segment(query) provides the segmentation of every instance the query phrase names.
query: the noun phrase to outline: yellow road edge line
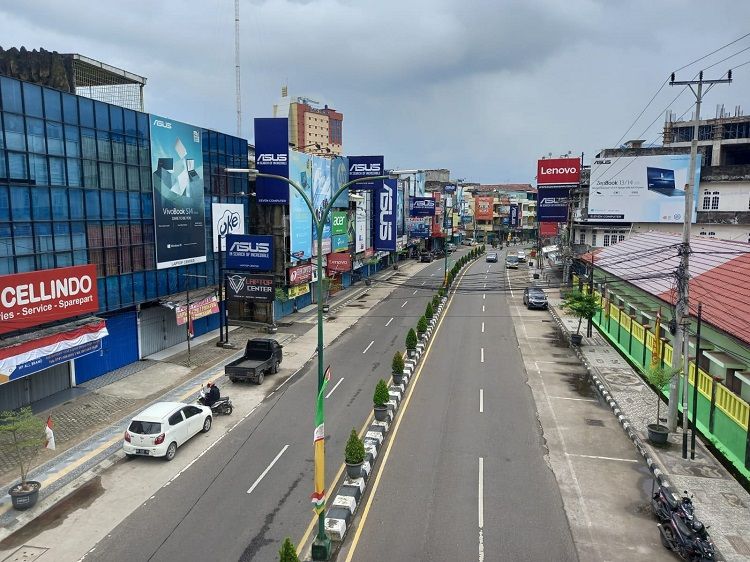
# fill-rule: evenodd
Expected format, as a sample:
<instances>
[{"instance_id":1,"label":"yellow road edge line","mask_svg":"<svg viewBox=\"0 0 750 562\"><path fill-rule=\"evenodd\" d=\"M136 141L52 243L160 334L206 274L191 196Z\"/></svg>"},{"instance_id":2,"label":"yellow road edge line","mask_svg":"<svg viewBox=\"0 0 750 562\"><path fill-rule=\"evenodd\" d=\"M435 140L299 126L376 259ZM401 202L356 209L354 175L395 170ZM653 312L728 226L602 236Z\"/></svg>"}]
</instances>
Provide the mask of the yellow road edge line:
<instances>
[{"instance_id":1,"label":"yellow road edge line","mask_svg":"<svg viewBox=\"0 0 750 562\"><path fill-rule=\"evenodd\" d=\"M355 551L363 528L364 528L375 493L379 485L380 478L385 470L392 446L396 439L400 424L409 405L411 397L416 387L426 360L423 360L420 365L416 373L408 395L404 402L403 407L399 409L399 415L394 427L377 474L363 511L350 548L346 556L345 562L351 562L353 556ZM452 304L455 291L454 291L437 326L429 345L421 359L426 359L429 353L439 331L443 321L447 316L449 309ZM462 274L456 285L457 288L468 270L468 267Z\"/></svg>"}]
</instances>

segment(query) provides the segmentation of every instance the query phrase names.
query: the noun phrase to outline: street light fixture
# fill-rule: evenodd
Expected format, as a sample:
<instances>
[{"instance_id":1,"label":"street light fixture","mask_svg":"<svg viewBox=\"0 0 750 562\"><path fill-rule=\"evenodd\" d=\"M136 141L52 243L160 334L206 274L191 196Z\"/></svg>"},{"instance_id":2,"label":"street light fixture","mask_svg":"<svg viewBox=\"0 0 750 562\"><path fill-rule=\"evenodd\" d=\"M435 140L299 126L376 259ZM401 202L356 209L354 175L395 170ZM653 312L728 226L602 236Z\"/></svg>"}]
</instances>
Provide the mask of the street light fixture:
<instances>
[{"instance_id":1,"label":"street light fixture","mask_svg":"<svg viewBox=\"0 0 750 562\"><path fill-rule=\"evenodd\" d=\"M351 186L361 182L397 178L399 171L391 171L384 175L359 178L349 181L341 185L324 208L320 217L316 215L313 202L303 188L294 181L283 176L258 172L258 169L240 168L225 168L226 173L247 173L250 179L259 178L275 179L289 184L301 196L311 213L316 235L317 254L316 259L316 267L318 279L317 290L317 337L318 379L316 399L320 395L324 382L325 364L323 350L324 346L323 331L323 314L322 263L323 253L322 249L324 228L329 214L338 196ZM325 440L323 440L323 454L320 459L315 454L315 480L316 494L322 494L323 503L318 505L318 533L313 543L312 552L313 560L329 560L331 552L331 542L325 531L325 460L324 456ZM324 400L317 400L317 412L316 419L324 420ZM315 434L325 435L324 431L316 425Z\"/></svg>"}]
</instances>

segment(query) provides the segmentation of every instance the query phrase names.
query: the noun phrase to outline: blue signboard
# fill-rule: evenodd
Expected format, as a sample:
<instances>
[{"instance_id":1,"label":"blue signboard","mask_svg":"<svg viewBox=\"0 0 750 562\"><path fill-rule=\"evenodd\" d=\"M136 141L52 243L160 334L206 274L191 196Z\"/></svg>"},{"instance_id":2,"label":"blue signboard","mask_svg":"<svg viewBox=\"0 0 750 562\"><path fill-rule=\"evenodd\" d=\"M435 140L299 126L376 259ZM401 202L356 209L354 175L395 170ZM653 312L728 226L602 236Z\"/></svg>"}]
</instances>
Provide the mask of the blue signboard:
<instances>
[{"instance_id":1,"label":"blue signboard","mask_svg":"<svg viewBox=\"0 0 750 562\"><path fill-rule=\"evenodd\" d=\"M516 227L519 225L518 216L518 204L511 204L509 208L509 221L511 227Z\"/></svg>"},{"instance_id":2,"label":"blue signboard","mask_svg":"<svg viewBox=\"0 0 750 562\"><path fill-rule=\"evenodd\" d=\"M349 172L348 177L350 181L357 179L383 175L384 171L384 157L382 156L349 156L348 159ZM349 189L374 189L382 187L382 180L374 180L372 181L363 181L356 183Z\"/></svg>"},{"instance_id":3,"label":"blue signboard","mask_svg":"<svg viewBox=\"0 0 750 562\"><path fill-rule=\"evenodd\" d=\"M40 371L49 367L102 350L102 339L85 343L74 347L49 354L17 365L11 376L12 380Z\"/></svg>"},{"instance_id":4,"label":"blue signboard","mask_svg":"<svg viewBox=\"0 0 750 562\"><path fill-rule=\"evenodd\" d=\"M290 246L290 261L294 262L308 259L312 256L313 230L312 215L303 197L292 187L288 185L289 199ZM290 161L289 165L290 179L294 180L305 192L308 198L312 199L313 164L311 155L293 150L290 153Z\"/></svg>"},{"instance_id":5,"label":"blue signboard","mask_svg":"<svg viewBox=\"0 0 750 562\"><path fill-rule=\"evenodd\" d=\"M537 214L539 222L566 222L568 218L568 203L570 186L552 185L538 185L538 201Z\"/></svg>"},{"instance_id":6,"label":"blue signboard","mask_svg":"<svg viewBox=\"0 0 750 562\"><path fill-rule=\"evenodd\" d=\"M226 265L227 269L246 270L269 271L273 269L273 237L270 235L239 235L229 234L226 238L227 242Z\"/></svg>"},{"instance_id":7,"label":"blue signboard","mask_svg":"<svg viewBox=\"0 0 750 562\"><path fill-rule=\"evenodd\" d=\"M425 239L429 238L430 232L430 225L424 219L418 218L409 218L408 221L408 233L409 237L414 238L421 238Z\"/></svg>"},{"instance_id":8,"label":"blue signboard","mask_svg":"<svg viewBox=\"0 0 750 562\"><path fill-rule=\"evenodd\" d=\"M316 217L319 221L322 217L324 209L328 206L332 196L331 185L332 185L331 170L331 161L327 158L316 156L312 156L312 168L313 172L312 193L312 200ZM327 254L331 252L331 237L332 233L331 222L331 214L329 213L323 229L322 251L323 255ZM317 235L314 224L311 227L314 244L312 250L313 256L317 255Z\"/></svg>"},{"instance_id":9,"label":"blue signboard","mask_svg":"<svg viewBox=\"0 0 750 562\"><path fill-rule=\"evenodd\" d=\"M331 187L332 195L336 193L341 186L347 182L349 178L348 165L348 158L338 156L331 159ZM340 208L348 208L349 204L348 189L344 189L334 202L333 207Z\"/></svg>"},{"instance_id":10,"label":"blue signboard","mask_svg":"<svg viewBox=\"0 0 750 562\"><path fill-rule=\"evenodd\" d=\"M258 172L277 175L289 178L288 123L288 118L254 118L255 132L256 166ZM286 182L276 179L259 177L256 181L257 204L289 204L289 186Z\"/></svg>"},{"instance_id":11,"label":"blue signboard","mask_svg":"<svg viewBox=\"0 0 750 562\"><path fill-rule=\"evenodd\" d=\"M409 204L409 213L411 217L418 217L435 216L436 202L432 197L411 197Z\"/></svg>"},{"instance_id":12,"label":"blue signboard","mask_svg":"<svg viewBox=\"0 0 750 562\"><path fill-rule=\"evenodd\" d=\"M444 191L446 194L450 194L455 193L456 189L456 185L454 184L446 184L444 190Z\"/></svg>"},{"instance_id":13,"label":"blue signboard","mask_svg":"<svg viewBox=\"0 0 750 562\"><path fill-rule=\"evenodd\" d=\"M396 251L397 247L397 194L397 180L386 179L382 182L382 186L376 189L374 196L374 218L375 232L373 245L375 250L382 251Z\"/></svg>"}]
</instances>

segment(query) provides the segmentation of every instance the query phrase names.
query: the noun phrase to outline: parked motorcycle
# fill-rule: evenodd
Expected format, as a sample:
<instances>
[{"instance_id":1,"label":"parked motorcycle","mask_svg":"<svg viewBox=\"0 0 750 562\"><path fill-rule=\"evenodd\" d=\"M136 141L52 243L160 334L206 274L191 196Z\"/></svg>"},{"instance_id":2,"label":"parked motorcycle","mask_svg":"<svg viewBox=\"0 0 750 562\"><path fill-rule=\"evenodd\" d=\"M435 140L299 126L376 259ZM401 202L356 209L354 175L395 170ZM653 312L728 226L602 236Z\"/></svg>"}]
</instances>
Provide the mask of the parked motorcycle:
<instances>
[{"instance_id":1,"label":"parked motorcycle","mask_svg":"<svg viewBox=\"0 0 750 562\"><path fill-rule=\"evenodd\" d=\"M229 397L230 396L221 396L211 407L212 414L229 415L233 412L233 405ZM201 405L205 405L205 398L206 396L203 388L201 388L197 402Z\"/></svg>"},{"instance_id":2,"label":"parked motorcycle","mask_svg":"<svg viewBox=\"0 0 750 562\"><path fill-rule=\"evenodd\" d=\"M679 497L667 488L660 486L659 490L653 495L651 503L655 514L660 521L658 527L662 544L667 548L675 552L684 560L692 562L703 562L715 560L715 549L705 526L694 516L694 506L688 492L684 491L683 496Z\"/></svg>"}]
</instances>

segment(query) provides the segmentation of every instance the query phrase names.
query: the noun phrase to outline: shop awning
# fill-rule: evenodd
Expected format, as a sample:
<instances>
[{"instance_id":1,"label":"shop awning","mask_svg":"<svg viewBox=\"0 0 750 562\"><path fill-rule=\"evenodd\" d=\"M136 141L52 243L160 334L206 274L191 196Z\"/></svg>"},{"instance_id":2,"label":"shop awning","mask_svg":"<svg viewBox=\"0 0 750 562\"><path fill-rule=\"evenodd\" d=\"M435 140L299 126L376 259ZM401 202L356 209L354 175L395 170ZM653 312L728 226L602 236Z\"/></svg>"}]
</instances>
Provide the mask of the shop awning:
<instances>
[{"instance_id":1,"label":"shop awning","mask_svg":"<svg viewBox=\"0 0 750 562\"><path fill-rule=\"evenodd\" d=\"M51 333L47 330L37 333L26 334L24 338L19 338L0 348L0 383L19 378L39 371L51 366L97 351L101 348L101 340L108 335L105 321L98 318L91 318L86 321L58 327L58 331Z\"/></svg>"}]
</instances>

